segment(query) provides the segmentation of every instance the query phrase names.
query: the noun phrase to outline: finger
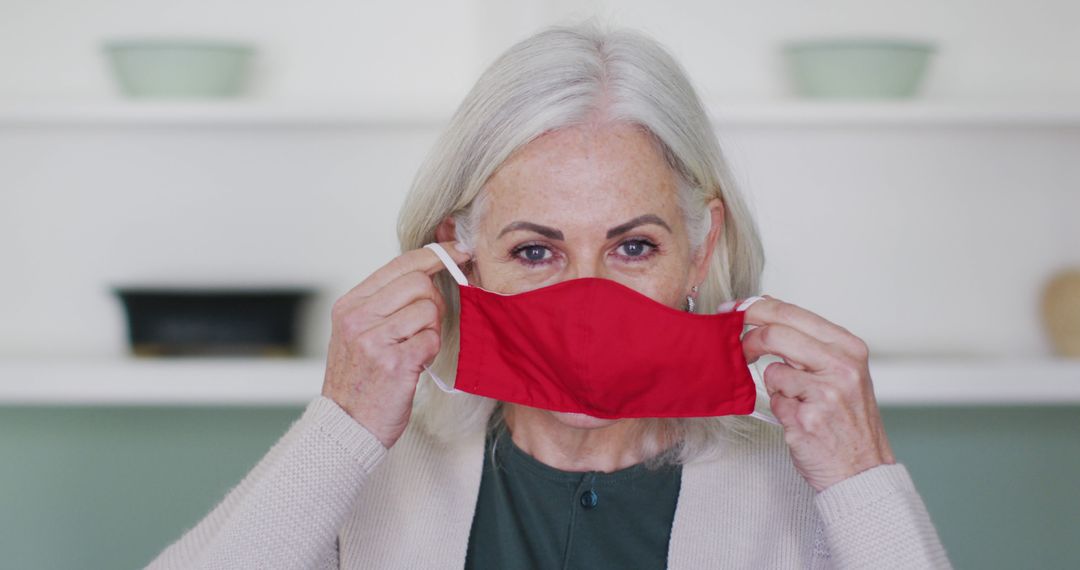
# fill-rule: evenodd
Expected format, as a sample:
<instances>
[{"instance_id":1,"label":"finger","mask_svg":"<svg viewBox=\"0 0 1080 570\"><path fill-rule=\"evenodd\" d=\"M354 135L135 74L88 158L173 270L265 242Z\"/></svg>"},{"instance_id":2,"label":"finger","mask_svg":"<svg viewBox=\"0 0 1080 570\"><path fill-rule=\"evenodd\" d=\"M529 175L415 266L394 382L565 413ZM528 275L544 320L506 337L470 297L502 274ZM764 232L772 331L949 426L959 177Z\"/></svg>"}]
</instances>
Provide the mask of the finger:
<instances>
[{"instance_id":1,"label":"finger","mask_svg":"<svg viewBox=\"0 0 1080 570\"><path fill-rule=\"evenodd\" d=\"M392 348L398 351L411 370L419 374L425 365L429 366L434 360L440 348L441 337L431 329L424 329Z\"/></svg>"},{"instance_id":2,"label":"finger","mask_svg":"<svg viewBox=\"0 0 1080 570\"><path fill-rule=\"evenodd\" d=\"M361 298L358 303L367 306L369 314L382 318L389 316L406 306L421 299L428 299L435 303L441 315L445 309L445 301L433 282L430 276L420 271L411 271L400 276L370 296Z\"/></svg>"},{"instance_id":3,"label":"finger","mask_svg":"<svg viewBox=\"0 0 1080 570\"><path fill-rule=\"evenodd\" d=\"M377 326L386 318L410 304L423 299L430 300L436 304L441 319L446 310L445 300L428 275L417 270L400 276L386 286L367 297L345 295L334 304L348 311L356 313L361 320L357 325L360 331L366 331Z\"/></svg>"},{"instance_id":4,"label":"finger","mask_svg":"<svg viewBox=\"0 0 1080 570\"><path fill-rule=\"evenodd\" d=\"M426 300L420 300L404 307L384 320L370 332L387 344L398 344L417 334L423 329L430 328L439 333L440 325L437 307L433 302Z\"/></svg>"},{"instance_id":5,"label":"finger","mask_svg":"<svg viewBox=\"0 0 1080 570\"><path fill-rule=\"evenodd\" d=\"M819 340L786 325L773 323L757 327L746 332L742 338L742 346L748 363L754 362L763 355L770 354L782 357L788 364L800 369L814 371L824 371L835 359L829 346Z\"/></svg>"},{"instance_id":6,"label":"finger","mask_svg":"<svg viewBox=\"0 0 1080 570\"><path fill-rule=\"evenodd\" d=\"M421 247L404 253L396 257L373 273L359 284L349 291L346 295L369 296L403 274L413 271L419 271L429 275L434 275L445 268L438 255L427 247ZM457 242L453 240L439 243L459 266L472 258L472 253L458 251L454 246Z\"/></svg>"},{"instance_id":7,"label":"finger","mask_svg":"<svg viewBox=\"0 0 1080 570\"><path fill-rule=\"evenodd\" d=\"M768 296L764 296L765 298L754 303L745 310L744 323L752 325L782 324L827 343L843 343L851 333L846 329L802 307Z\"/></svg>"},{"instance_id":8,"label":"finger","mask_svg":"<svg viewBox=\"0 0 1080 570\"><path fill-rule=\"evenodd\" d=\"M770 396L779 395L800 401L811 399L818 388L812 375L806 372L798 370L782 362L775 362L767 366L763 374L763 383Z\"/></svg>"},{"instance_id":9,"label":"finger","mask_svg":"<svg viewBox=\"0 0 1080 570\"><path fill-rule=\"evenodd\" d=\"M797 413L800 402L796 399L777 394L770 399L770 408L773 414L786 430L796 428L798 425Z\"/></svg>"}]
</instances>

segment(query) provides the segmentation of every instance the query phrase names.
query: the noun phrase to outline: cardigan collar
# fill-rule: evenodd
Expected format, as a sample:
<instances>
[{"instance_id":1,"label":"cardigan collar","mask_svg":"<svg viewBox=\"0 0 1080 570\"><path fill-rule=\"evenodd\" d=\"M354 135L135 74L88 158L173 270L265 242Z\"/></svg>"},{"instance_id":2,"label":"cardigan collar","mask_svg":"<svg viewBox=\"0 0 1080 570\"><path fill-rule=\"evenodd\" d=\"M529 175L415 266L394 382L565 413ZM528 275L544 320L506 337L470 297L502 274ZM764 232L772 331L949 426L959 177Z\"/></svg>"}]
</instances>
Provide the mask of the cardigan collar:
<instances>
[{"instance_id":1,"label":"cardigan collar","mask_svg":"<svg viewBox=\"0 0 1080 570\"><path fill-rule=\"evenodd\" d=\"M436 484L441 488L455 488L459 490L445 506L448 517L427 517L417 521L423 528L417 529L417 536L444 536L447 541L443 546L444 558L431 561L431 568L442 567L457 569L465 558L484 463L485 433L481 431L465 436L450 446L432 446L430 437L410 438L411 448L398 450L410 455L417 454L431 461L431 454L439 455L431 465L434 469L428 475L442 480ZM716 498L710 490L717 485L719 475L715 470L723 460L708 462L693 462L684 464L681 473L681 486L674 516L668 550L668 570L687 570L701 568L701 561L723 560L724 542L716 539L722 533L714 527L701 523L715 517L710 515L716 504Z\"/></svg>"}]
</instances>

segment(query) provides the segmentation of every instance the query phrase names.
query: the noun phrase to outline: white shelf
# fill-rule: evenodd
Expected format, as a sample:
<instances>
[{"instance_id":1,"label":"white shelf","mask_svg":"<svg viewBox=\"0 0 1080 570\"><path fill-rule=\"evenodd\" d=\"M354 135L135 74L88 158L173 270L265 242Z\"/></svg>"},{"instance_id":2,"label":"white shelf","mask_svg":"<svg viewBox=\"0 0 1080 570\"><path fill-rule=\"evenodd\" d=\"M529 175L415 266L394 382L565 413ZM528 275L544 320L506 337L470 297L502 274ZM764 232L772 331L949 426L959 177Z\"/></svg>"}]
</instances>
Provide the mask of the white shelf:
<instances>
[{"instance_id":1,"label":"white shelf","mask_svg":"<svg viewBox=\"0 0 1080 570\"><path fill-rule=\"evenodd\" d=\"M320 393L325 365L325 359L258 359L236 358L160 359L8 359L0 360L0 405L229 405L252 406L305 404ZM1080 405L1080 360L1052 359L964 359L872 359L870 366L878 402L884 406L939 405Z\"/></svg>"},{"instance_id":2,"label":"white shelf","mask_svg":"<svg viewBox=\"0 0 1080 570\"><path fill-rule=\"evenodd\" d=\"M101 405L292 405L306 402L320 394L325 366L324 359L254 358L221 358L138 359L0 359L0 404Z\"/></svg>"},{"instance_id":3,"label":"white shelf","mask_svg":"<svg viewBox=\"0 0 1080 570\"><path fill-rule=\"evenodd\" d=\"M326 101L274 101L270 100L166 101L116 99L96 101L0 101L0 127L91 126L170 126L394 128L439 128L447 123L456 105L448 104L418 108L363 108L346 102ZM714 101L708 104L708 112L719 126L1023 126L1052 128L1080 126L1080 102L1073 100L1001 100L983 99L872 101L824 101L792 99Z\"/></svg>"},{"instance_id":4,"label":"white shelf","mask_svg":"<svg viewBox=\"0 0 1080 570\"><path fill-rule=\"evenodd\" d=\"M1001 126L1028 127L1080 127L1080 103L1074 100L930 100L926 99L861 101L776 99L778 100L717 102L709 106L708 111L718 125L739 126L943 126L966 127Z\"/></svg>"},{"instance_id":5,"label":"white shelf","mask_svg":"<svg viewBox=\"0 0 1080 570\"><path fill-rule=\"evenodd\" d=\"M189 101L116 100L81 102L44 102L0 103L0 127L91 126L107 127L118 126L267 127L330 127L353 128L436 128L448 121L451 111L440 112L434 109L382 108L362 108L334 102L277 102L239 99L214 101Z\"/></svg>"},{"instance_id":6,"label":"white shelf","mask_svg":"<svg viewBox=\"0 0 1080 570\"><path fill-rule=\"evenodd\" d=\"M1023 359L1015 358L955 359L870 359L870 372L879 404L900 406L921 405L1080 405L1080 359L1036 358Z\"/></svg>"}]
</instances>

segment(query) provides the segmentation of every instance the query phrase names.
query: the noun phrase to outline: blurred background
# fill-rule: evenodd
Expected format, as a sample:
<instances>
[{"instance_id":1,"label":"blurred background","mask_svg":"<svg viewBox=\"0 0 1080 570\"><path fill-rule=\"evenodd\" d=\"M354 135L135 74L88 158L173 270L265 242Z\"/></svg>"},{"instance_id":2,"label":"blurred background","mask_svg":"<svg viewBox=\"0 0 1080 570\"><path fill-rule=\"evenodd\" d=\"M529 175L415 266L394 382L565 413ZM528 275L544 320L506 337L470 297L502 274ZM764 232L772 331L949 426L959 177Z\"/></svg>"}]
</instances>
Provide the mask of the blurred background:
<instances>
[{"instance_id":1,"label":"blurred background","mask_svg":"<svg viewBox=\"0 0 1080 570\"><path fill-rule=\"evenodd\" d=\"M808 308L868 341L875 387L898 459L908 466L957 568L1077 568L1080 560L1080 222L1080 4L1070 0L934 1L584 1L552 0L340 1L0 0L0 568L140 568L202 517L262 456L321 388L331 303L397 253L396 214L419 163L480 72L508 46L547 25L591 17L644 31L664 43L684 65L706 105L737 181L758 218L767 251L764 292Z\"/></svg>"}]
</instances>

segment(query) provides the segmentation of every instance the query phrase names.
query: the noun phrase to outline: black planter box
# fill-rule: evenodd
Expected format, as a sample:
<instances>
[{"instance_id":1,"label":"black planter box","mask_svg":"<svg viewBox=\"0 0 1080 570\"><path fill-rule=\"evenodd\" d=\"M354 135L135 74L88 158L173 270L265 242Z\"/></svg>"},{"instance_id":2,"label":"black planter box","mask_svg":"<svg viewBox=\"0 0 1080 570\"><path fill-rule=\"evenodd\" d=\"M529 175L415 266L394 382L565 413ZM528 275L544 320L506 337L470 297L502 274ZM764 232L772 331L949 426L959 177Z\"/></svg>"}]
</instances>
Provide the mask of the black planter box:
<instances>
[{"instance_id":1,"label":"black planter box","mask_svg":"<svg viewBox=\"0 0 1080 570\"><path fill-rule=\"evenodd\" d=\"M138 356L223 355L299 356L297 318L302 301L313 293L312 288L264 289L114 287L113 291L125 307L131 351Z\"/></svg>"}]
</instances>

